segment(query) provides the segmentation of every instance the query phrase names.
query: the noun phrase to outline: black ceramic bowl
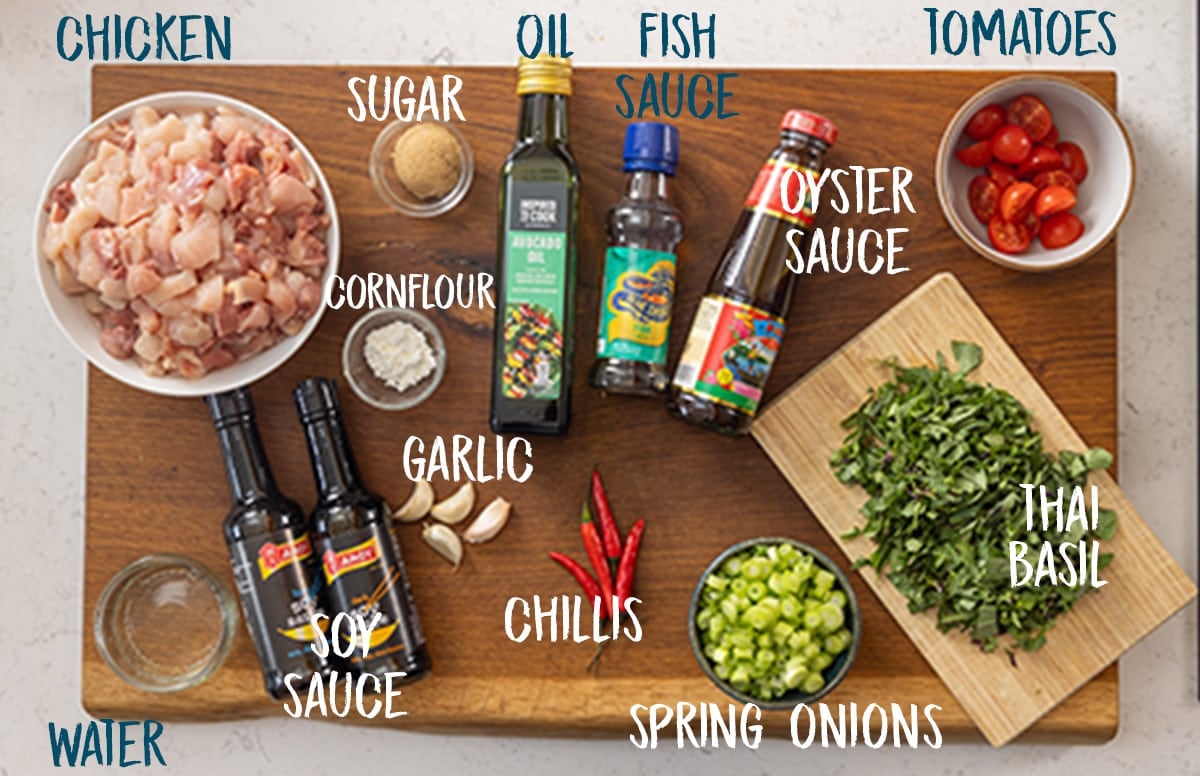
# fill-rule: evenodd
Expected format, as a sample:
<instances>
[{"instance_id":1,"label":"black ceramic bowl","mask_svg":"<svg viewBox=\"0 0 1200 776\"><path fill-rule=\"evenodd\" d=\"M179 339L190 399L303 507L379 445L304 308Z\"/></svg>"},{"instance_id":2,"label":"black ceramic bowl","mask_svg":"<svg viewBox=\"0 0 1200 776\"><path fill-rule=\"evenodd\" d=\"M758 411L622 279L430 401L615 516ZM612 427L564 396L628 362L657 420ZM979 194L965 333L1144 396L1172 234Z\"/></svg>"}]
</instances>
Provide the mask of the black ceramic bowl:
<instances>
[{"instance_id":1,"label":"black ceramic bowl","mask_svg":"<svg viewBox=\"0 0 1200 776\"><path fill-rule=\"evenodd\" d=\"M854 661L860 644L862 625L860 608L853 589L847 577L835 563L823 553L807 544L783 537L760 537L739 542L728 548L711 561L698 580L692 595L688 612L688 633L694 656L707 678L729 696L743 703L753 703L762 709L773 710L785 710L802 703L812 703L829 693L844 679ZM846 626L851 634L851 644L822 673L826 684L817 692L809 694L796 690L769 701L760 699L734 688L715 674L708 658L704 655L700 632L696 620L706 579L732 556L756 546L790 544L800 551L812 556L817 566L832 573L836 580L836 588L845 592L847 612Z\"/></svg>"}]
</instances>

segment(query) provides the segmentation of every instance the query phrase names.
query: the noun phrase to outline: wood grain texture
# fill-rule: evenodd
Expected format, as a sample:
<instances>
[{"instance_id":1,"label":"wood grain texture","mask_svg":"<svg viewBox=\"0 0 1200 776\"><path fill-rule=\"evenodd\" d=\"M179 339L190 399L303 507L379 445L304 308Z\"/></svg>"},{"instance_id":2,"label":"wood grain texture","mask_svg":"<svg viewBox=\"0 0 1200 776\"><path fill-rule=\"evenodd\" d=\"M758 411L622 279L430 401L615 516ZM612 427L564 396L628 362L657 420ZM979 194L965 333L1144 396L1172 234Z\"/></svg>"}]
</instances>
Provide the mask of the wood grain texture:
<instances>
[{"instance_id":1,"label":"wood grain texture","mask_svg":"<svg viewBox=\"0 0 1200 776\"><path fill-rule=\"evenodd\" d=\"M481 501L503 494L515 503L514 518L496 542L470 550L457 576L421 542L416 528L398 530L435 663L435 676L404 691L409 715L391 724L406 728L513 730L617 735L631 732L630 705L724 699L705 681L688 648L685 610L692 586L709 560L738 539L783 532L832 554L836 546L772 464L750 440L731 441L669 419L658 401L602 397L586 387L603 250L602 217L622 189L619 158L625 122L615 114L617 70L580 69L571 103L572 142L582 173L574 418L566 438L534 440L534 476L523 485L493 481L478 488ZM1034 277L1005 270L975 255L955 237L939 212L931 175L938 136L955 109L976 90L1007 72L744 70L733 83L736 118L723 121L680 119L682 160L672 194L688 223L680 264L670 363L679 353L690 319L761 161L777 141L778 120L787 108L804 107L832 117L842 129L830 165L907 166L916 216L849 216L836 219L843 227L909 227L903 258L912 271L894 276L805 276L793 307L788 337L766 393L769 401L938 270L953 270L1088 442L1116 449L1115 246L1071 270ZM283 715L263 696L251 643L242 631L223 669L206 685L170 697L149 696L122 684L101 661L92 642L91 617L101 589L118 568L149 551L182 551L230 578L219 527L229 503L217 448L202 402L142 395L93 370L89 379L83 673L83 703L97 715L181 719ZM429 222L400 218L377 198L366 173L369 149L381 125L350 120L349 76L439 74L439 69L390 65L341 67L95 66L92 109L97 114L137 96L164 90L197 89L228 93L270 112L296 131L320 162L336 195L342 225L343 273L491 271L495 266L497 172L512 143L517 111L514 69L455 67L477 176L464 204ZM622 526L643 515L649 523L639 574L645 624L644 641L610 645L598 680L583 674L590 646L509 642L503 634L508 597L575 593L572 581L544 557L550 549L581 553L575 519L593 463L602 467ZM398 504L409 494L401 463L406 438L487 434L491 311L433 312L450 349L447 374L436 395L412 413L380 414L345 393L346 415L366 483ZM940 705L939 722L949 737L977 736L967 715L876 598L857 582L864 607L864 637L855 668L827 703L880 701ZM339 374L341 340L358 313L331 310L302 352L254 388L268 453L282 489L308 506L314 488L288 392L304 376ZM1117 726L1117 674L1114 666L1037 723L1030 735L1057 740L1105 740ZM1116 90L1112 73L1069 73L1111 101ZM766 715L769 730L785 733L786 715ZM434 482L440 496L451 492L450 483Z\"/></svg>"},{"instance_id":2,"label":"wood grain texture","mask_svg":"<svg viewBox=\"0 0 1200 776\"><path fill-rule=\"evenodd\" d=\"M1099 503L1118 512L1118 533L1103 547L1114 555L1113 563L1100 574L1108 585L1079 601L1072 612L1060 618L1047 636L1047 644L1035 653L1019 653L1013 665L1002 652L983 654L964 632L940 633L933 613L910 614L905 596L885 578L867 567L859 573L994 746L1006 743L1195 597L1195 587L1106 472L1096 472L1089 480L1098 489ZM838 422L862 404L870 389L893 377L890 369L880 362L895 357L903 364L934 364L939 350L949 356L952 339L980 344L985 359L971 379L1004 388L1030 409L1048 450L1085 450L1086 445L951 274L939 274L891 309L792 387L764 411L751 432L849 559L870 555L876 544L868 537L840 538L864 520L859 510L866 497L864 491L839 483L828 461L846 437Z\"/></svg>"}]
</instances>

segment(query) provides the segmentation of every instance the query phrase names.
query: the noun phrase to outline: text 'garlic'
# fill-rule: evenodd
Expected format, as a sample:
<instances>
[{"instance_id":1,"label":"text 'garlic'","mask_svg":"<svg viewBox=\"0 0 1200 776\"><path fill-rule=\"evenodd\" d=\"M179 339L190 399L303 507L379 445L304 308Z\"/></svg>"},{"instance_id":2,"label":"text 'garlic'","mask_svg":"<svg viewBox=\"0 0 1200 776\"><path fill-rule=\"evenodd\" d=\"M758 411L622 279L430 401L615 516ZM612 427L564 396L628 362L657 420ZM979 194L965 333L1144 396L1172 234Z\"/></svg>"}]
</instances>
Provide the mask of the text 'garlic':
<instances>
[{"instance_id":1,"label":"text 'garlic'","mask_svg":"<svg viewBox=\"0 0 1200 776\"><path fill-rule=\"evenodd\" d=\"M506 525L510 512L511 504L501 497L497 497L483 509L464 532L462 538L471 543L476 544L486 542L494 538Z\"/></svg>"},{"instance_id":2,"label":"text 'garlic'","mask_svg":"<svg viewBox=\"0 0 1200 776\"><path fill-rule=\"evenodd\" d=\"M463 554L463 547L458 535L451 529L445 525L438 523L427 523L423 529L422 534L423 540L437 553L453 564L455 571L459 567Z\"/></svg>"}]
</instances>

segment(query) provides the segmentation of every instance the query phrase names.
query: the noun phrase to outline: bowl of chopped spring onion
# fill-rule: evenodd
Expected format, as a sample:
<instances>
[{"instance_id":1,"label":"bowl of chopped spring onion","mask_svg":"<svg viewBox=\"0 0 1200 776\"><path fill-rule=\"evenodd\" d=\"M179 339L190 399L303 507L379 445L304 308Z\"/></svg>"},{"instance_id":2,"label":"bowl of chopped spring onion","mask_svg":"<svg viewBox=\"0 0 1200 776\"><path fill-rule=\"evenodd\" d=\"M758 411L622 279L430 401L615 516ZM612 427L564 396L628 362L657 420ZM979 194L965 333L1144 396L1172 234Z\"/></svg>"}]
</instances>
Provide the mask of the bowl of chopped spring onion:
<instances>
[{"instance_id":1,"label":"bowl of chopped spring onion","mask_svg":"<svg viewBox=\"0 0 1200 776\"><path fill-rule=\"evenodd\" d=\"M815 701L830 692L846 676L857 653L861 634L861 615L855 594L845 574L825 554L801 542L779 537L763 537L737 543L720 554L706 568L694 590L689 609L689 635L694 654L705 675L724 692L739 701L777 710Z\"/></svg>"}]
</instances>

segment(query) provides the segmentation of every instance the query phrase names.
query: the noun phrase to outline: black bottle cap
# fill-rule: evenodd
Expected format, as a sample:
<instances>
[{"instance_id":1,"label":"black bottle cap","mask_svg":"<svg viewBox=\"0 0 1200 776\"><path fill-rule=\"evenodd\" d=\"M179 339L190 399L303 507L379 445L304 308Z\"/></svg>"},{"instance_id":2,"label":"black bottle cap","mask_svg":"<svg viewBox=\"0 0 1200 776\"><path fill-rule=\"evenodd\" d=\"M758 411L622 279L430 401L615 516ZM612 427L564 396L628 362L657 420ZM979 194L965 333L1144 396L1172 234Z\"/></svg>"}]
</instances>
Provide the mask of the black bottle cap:
<instances>
[{"instance_id":1,"label":"black bottle cap","mask_svg":"<svg viewBox=\"0 0 1200 776\"><path fill-rule=\"evenodd\" d=\"M322 418L340 415L340 403L338 397L336 380L328 378L315 377L306 379L297 385L293 392L294 402L302 423Z\"/></svg>"},{"instance_id":2,"label":"black bottle cap","mask_svg":"<svg viewBox=\"0 0 1200 776\"><path fill-rule=\"evenodd\" d=\"M205 395L204 399L209 411L214 427L219 429L229 425L234 422L253 419L255 415L254 405L248 386L222 393Z\"/></svg>"}]
</instances>

